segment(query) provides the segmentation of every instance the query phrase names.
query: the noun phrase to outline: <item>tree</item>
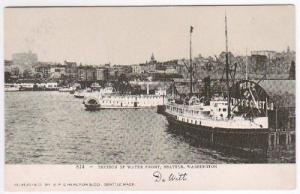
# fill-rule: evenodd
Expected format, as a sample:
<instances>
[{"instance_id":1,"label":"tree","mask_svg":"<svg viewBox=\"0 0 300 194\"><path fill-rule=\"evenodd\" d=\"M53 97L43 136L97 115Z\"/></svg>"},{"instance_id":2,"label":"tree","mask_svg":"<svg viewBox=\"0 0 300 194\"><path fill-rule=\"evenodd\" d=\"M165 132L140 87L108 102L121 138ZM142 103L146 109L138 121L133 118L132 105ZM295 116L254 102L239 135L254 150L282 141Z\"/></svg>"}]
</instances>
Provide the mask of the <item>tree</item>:
<instances>
[{"instance_id":1,"label":"tree","mask_svg":"<svg viewBox=\"0 0 300 194\"><path fill-rule=\"evenodd\" d=\"M30 69L25 69L23 72L23 77L26 78L31 78L32 73Z\"/></svg>"},{"instance_id":2,"label":"tree","mask_svg":"<svg viewBox=\"0 0 300 194\"><path fill-rule=\"evenodd\" d=\"M293 61L292 60L289 74L289 79L294 80L295 80L295 62Z\"/></svg>"},{"instance_id":3,"label":"tree","mask_svg":"<svg viewBox=\"0 0 300 194\"><path fill-rule=\"evenodd\" d=\"M113 84L114 89L122 94L129 93L131 90L131 86L128 79L125 74L121 74L118 78Z\"/></svg>"},{"instance_id":4,"label":"tree","mask_svg":"<svg viewBox=\"0 0 300 194\"><path fill-rule=\"evenodd\" d=\"M11 73L9 72L5 72L5 82L7 83L11 81Z\"/></svg>"}]
</instances>

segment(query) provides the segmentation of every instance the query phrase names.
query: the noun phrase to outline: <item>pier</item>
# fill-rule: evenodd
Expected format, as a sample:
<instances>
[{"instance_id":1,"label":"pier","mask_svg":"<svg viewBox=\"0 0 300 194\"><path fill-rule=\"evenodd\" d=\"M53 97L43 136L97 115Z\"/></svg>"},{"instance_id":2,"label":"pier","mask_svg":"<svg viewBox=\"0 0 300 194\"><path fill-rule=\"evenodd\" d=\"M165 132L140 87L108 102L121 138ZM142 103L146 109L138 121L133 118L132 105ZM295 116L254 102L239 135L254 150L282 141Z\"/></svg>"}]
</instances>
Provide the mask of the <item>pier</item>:
<instances>
[{"instance_id":1,"label":"pier","mask_svg":"<svg viewBox=\"0 0 300 194\"><path fill-rule=\"evenodd\" d=\"M279 148L279 147L283 147L286 149L287 149L292 145L295 143L295 131L291 131L286 129L281 129L273 130L271 129L268 135L268 146L269 150L275 150Z\"/></svg>"}]
</instances>

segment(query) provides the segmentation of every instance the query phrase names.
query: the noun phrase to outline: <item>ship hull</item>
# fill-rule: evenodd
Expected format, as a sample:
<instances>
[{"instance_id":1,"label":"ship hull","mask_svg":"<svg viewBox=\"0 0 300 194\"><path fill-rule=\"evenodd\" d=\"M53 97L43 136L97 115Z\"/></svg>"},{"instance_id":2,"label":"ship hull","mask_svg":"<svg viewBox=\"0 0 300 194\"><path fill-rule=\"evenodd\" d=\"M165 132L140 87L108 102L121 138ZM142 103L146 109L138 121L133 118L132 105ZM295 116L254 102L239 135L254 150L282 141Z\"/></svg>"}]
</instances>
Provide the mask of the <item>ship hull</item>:
<instances>
[{"instance_id":1,"label":"ship hull","mask_svg":"<svg viewBox=\"0 0 300 194\"><path fill-rule=\"evenodd\" d=\"M100 110L100 105L94 104L86 104L84 105L87 111L96 111Z\"/></svg>"},{"instance_id":2,"label":"ship hull","mask_svg":"<svg viewBox=\"0 0 300 194\"><path fill-rule=\"evenodd\" d=\"M199 142L228 152L242 156L255 158L257 162L257 157L262 159L267 156L268 140L268 129L234 129L216 128L188 123L177 120L175 116L164 112L161 113L166 117L169 124L169 129L175 132L180 134L182 133L190 135L193 138L197 138Z\"/></svg>"},{"instance_id":3,"label":"ship hull","mask_svg":"<svg viewBox=\"0 0 300 194\"><path fill-rule=\"evenodd\" d=\"M84 98L84 95L74 95L75 98L80 98L80 99Z\"/></svg>"}]
</instances>

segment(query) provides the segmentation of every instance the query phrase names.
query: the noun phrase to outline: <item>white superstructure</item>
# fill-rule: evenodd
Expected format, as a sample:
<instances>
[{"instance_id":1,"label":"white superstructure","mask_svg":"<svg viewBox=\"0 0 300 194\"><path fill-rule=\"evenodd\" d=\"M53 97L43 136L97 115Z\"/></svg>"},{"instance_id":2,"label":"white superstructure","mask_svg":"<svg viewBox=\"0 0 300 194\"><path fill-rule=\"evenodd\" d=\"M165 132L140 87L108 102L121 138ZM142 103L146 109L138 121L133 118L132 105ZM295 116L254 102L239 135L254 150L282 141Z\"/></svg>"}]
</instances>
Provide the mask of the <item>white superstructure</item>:
<instances>
[{"instance_id":1,"label":"white superstructure","mask_svg":"<svg viewBox=\"0 0 300 194\"><path fill-rule=\"evenodd\" d=\"M91 93L89 96L85 96L84 103L85 105L90 103L88 102L91 100L97 104L100 105L100 108L136 108L151 107L155 107L159 105L163 105L166 104L167 100L165 96L163 95L151 95L147 94L143 95L133 95L125 94L125 95L113 93L109 94L108 93L104 94L101 94L96 92L95 94Z\"/></svg>"},{"instance_id":2,"label":"white superstructure","mask_svg":"<svg viewBox=\"0 0 300 194\"><path fill-rule=\"evenodd\" d=\"M247 118L241 115L239 116L233 114L229 119L228 117L227 112L227 100L219 98L210 101L209 105L204 105L202 102L197 105L181 105L173 103L166 105L166 113L175 116L178 121L195 125L212 128L237 129L268 129L268 116L261 117Z\"/></svg>"},{"instance_id":3,"label":"white superstructure","mask_svg":"<svg viewBox=\"0 0 300 194\"><path fill-rule=\"evenodd\" d=\"M20 89L20 87L18 85L14 84L5 84L4 91L7 92L13 92L21 90Z\"/></svg>"}]
</instances>

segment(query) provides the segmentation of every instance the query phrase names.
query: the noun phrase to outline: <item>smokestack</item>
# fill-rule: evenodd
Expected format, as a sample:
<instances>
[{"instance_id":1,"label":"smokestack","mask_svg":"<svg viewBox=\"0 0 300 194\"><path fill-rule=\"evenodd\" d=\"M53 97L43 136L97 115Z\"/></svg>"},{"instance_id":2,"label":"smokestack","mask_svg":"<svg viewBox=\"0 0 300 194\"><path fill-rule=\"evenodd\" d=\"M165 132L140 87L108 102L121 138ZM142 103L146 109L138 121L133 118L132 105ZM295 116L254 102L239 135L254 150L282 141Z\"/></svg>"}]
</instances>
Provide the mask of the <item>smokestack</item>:
<instances>
[{"instance_id":1,"label":"smokestack","mask_svg":"<svg viewBox=\"0 0 300 194\"><path fill-rule=\"evenodd\" d=\"M147 83L147 95L149 95L149 83Z\"/></svg>"},{"instance_id":2,"label":"smokestack","mask_svg":"<svg viewBox=\"0 0 300 194\"><path fill-rule=\"evenodd\" d=\"M210 89L211 81L209 76L207 77L205 77L203 81L204 81L204 93L206 98L209 99L210 99L211 95L211 87Z\"/></svg>"}]
</instances>

